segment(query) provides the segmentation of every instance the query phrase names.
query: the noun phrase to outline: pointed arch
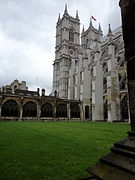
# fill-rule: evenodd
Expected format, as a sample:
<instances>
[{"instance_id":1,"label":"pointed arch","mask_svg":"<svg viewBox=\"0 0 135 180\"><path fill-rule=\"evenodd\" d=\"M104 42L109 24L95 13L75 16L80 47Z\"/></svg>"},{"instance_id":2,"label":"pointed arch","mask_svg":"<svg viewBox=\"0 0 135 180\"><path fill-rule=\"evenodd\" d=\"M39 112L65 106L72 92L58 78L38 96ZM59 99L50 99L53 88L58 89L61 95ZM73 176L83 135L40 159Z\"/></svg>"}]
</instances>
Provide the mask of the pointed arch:
<instances>
[{"instance_id":1,"label":"pointed arch","mask_svg":"<svg viewBox=\"0 0 135 180\"><path fill-rule=\"evenodd\" d=\"M60 104L56 106L56 117L62 117L60 118L64 117L62 118L67 118L67 105L65 104Z\"/></svg>"},{"instance_id":2,"label":"pointed arch","mask_svg":"<svg viewBox=\"0 0 135 180\"><path fill-rule=\"evenodd\" d=\"M41 108L41 117L53 117L53 106L49 103L44 103Z\"/></svg>"},{"instance_id":3,"label":"pointed arch","mask_svg":"<svg viewBox=\"0 0 135 180\"><path fill-rule=\"evenodd\" d=\"M128 97L129 96L125 95L122 100L121 103L121 116L122 120L128 120L129 119L128 106Z\"/></svg>"},{"instance_id":4,"label":"pointed arch","mask_svg":"<svg viewBox=\"0 0 135 180\"><path fill-rule=\"evenodd\" d=\"M89 119L90 117L90 109L88 105L86 106L85 107L85 119Z\"/></svg>"},{"instance_id":5,"label":"pointed arch","mask_svg":"<svg viewBox=\"0 0 135 180\"><path fill-rule=\"evenodd\" d=\"M72 26L69 30L69 41L74 42L74 31L75 31L73 27Z\"/></svg>"},{"instance_id":6,"label":"pointed arch","mask_svg":"<svg viewBox=\"0 0 135 180\"><path fill-rule=\"evenodd\" d=\"M70 108L71 119L72 118L80 118L80 110L79 105L75 103L71 103Z\"/></svg>"},{"instance_id":7,"label":"pointed arch","mask_svg":"<svg viewBox=\"0 0 135 180\"><path fill-rule=\"evenodd\" d=\"M30 101L26 103L23 105L23 117L36 117L37 115L37 105L32 101Z\"/></svg>"},{"instance_id":8,"label":"pointed arch","mask_svg":"<svg viewBox=\"0 0 135 180\"><path fill-rule=\"evenodd\" d=\"M3 105L2 103L1 112L1 116L6 117L19 117L19 106L17 102L13 100L7 100Z\"/></svg>"}]
</instances>

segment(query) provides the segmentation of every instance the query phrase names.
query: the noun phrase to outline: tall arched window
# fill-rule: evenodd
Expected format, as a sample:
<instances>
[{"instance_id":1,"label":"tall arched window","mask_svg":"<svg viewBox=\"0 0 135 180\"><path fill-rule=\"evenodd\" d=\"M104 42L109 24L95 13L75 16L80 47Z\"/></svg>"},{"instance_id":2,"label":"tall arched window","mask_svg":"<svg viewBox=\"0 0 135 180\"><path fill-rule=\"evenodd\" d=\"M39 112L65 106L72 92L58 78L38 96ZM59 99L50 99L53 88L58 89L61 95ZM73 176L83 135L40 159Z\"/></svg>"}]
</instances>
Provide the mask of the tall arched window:
<instances>
[{"instance_id":1,"label":"tall arched window","mask_svg":"<svg viewBox=\"0 0 135 180\"><path fill-rule=\"evenodd\" d=\"M10 100L6 101L2 106L1 111L1 116L6 117L19 117L19 106L16 101L12 100Z\"/></svg>"},{"instance_id":2,"label":"tall arched window","mask_svg":"<svg viewBox=\"0 0 135 180\"><path fill-rule=\"evenodd\" d=\"M108 113L107 100L104 102L104 120L107 121L108 117Z\"/></svg>"},{"instance_id":3,"label":"tall arched window","mask_svg":"<svg viewBox=\"0 0 135 180\"><path fill-rule=\"evenodd\" d=\"M89 110L89 106L85 106L85 119L89 119L89 112L90 114Z\"/></svg>"},{"instance_id":4,"label":"tall arched window","mask_svg":"<svg viewBox=\"0 0 135 180\"><path fill-rule=\"evenodd\" d=\"M47 103L46 103L42 105L41 110L41 117L53 117L53 108L51 104Z\"/></svg>"},{"instance_id":5,"label":"tall arched window","mask_svg":"<svg viewBox=\"0 0 135 180\"><path fill-rule=\"evenodd\" d=\"M122 120L128 120L129 119L128 108L128 99L127 95L125 95L121 102L121 114Z\"/></svg>"},{"instance_id":6,"label":"tall arched window","mask_svg":"<svg viewBox=\"0 0 135 180\"><path fill-rule=\"evenodd\" d=\"M67 116L67 105L65 104L59 104L58 106L57 104L56 111L56 117L61 117L62 119L62 117L66 118Z\"/></svg>"},{"instance_id":7,"label":"tall arched window","mask_svg":"<svg viewBox=\"0 0 135 180\"><path fill-rule=\"evenodd\" d=\"M69 31L69 41L74 42L74 29L72 27Z\"/></svg>"},{"instance_id":8,"label":"tall arched window","mask_svg":"<svg viewBox=\"0 0 135 180\"><path fill-rule=\"evenodd\" d=\"M70 107L71 112L70 110L71 118L80 118L80 109L78 104L74 103L73 102L70 106Z\"/></svg>"},{"instance_id":9,"label":"tall arched window","mask_svg":"<svg viewBox=\"0 0 135 180\"><path fill-rule=\"evenodd\" d=\"M23 117L36 117L37 115L37 107L35 103L31 101L27 102L25 105L24 103L23 110Z\"/></svg>"}]
</instances>

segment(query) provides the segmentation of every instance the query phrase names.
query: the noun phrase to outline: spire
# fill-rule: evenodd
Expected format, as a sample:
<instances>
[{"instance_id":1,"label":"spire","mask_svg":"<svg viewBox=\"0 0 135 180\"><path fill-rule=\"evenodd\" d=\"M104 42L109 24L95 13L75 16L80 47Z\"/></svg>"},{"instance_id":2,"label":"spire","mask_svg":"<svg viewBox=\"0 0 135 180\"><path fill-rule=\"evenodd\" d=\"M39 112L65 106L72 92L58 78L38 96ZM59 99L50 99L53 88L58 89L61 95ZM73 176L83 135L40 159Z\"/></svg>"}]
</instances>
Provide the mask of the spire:
<instances>
[{"instance_id":1,"label":"spire","mask_svg":"<svg viewBox=\"0 0 135 180\"><path fill-rule=\"evenodd\" d=\"M78 12L78 10L76 10L76 19L79 19Z\"/></svg>"},{"instance_id":2,"label":"spire","mask_svg":"<svg viewBox=\"0 0 135 180\"><path fill-rule=\"evenodd\" d=\"M60 21L60 14L59 12L58 21Z\"/></svg>"},{"instance_id":3,"label":"spire","mask_svg":"<svg viewBox=\"0 0 135 180\"><path fill-rule=\"evenodd\" d=\"M90 16L90 27L92 27L92 18Z\"/></svg>"},{"instance_id":4,"label":"spire","mask_svg":"<svg viewBox=\"0 0 135 180\"><path fill-rule=\"evenodd\" d=\"M99 22L99 26L98 31L102 33L101 26Z\"/></svg>"},{"instance_id":5,"label":"spire","mask_svg":"<svg viewBox=\"0 0 135 180\"><path fill-rule=\"evenodd\" d=\"M84 29L84 24L83 26L82 32L83 34L85 30Z\"/></svg>"},{"instance_id":6,"label":"spire","mask_svg":"<svg viewBox=\"0 0 135 180\"><path fill-rule=\"evenodd\" d=\"M108 35L106 36L110 36L111 35L112 37L112 32L110 24L109 23Z\"/></svg>"},{"instance_id":7,"label":"spire","mask_svg":"<svg viewBox=\"0 0 135 180\"><path fill-rule=\"evenodd\" d=\"M65 9L64 14L68 14L67 8L67 4L65 4Z\"/></svg>"}]
</instances>

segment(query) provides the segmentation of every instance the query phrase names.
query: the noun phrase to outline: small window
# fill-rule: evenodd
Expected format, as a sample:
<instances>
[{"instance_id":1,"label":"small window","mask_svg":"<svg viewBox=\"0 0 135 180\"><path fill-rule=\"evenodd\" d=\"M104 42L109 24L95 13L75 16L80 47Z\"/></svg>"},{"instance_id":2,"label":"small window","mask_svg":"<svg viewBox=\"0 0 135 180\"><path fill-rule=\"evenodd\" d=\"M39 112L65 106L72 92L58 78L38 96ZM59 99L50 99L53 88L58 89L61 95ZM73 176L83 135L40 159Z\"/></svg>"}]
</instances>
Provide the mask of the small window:
<instances>
[{"instance_id":1,"label":"small window","mask_svg":"<svg viewBox=\"0 0 135 180\"><path fill-rule=\"evenodd\" d=\"M69 41L74 42L74 29L73 28L69 30Z\"/></svg>"}]
</instances>

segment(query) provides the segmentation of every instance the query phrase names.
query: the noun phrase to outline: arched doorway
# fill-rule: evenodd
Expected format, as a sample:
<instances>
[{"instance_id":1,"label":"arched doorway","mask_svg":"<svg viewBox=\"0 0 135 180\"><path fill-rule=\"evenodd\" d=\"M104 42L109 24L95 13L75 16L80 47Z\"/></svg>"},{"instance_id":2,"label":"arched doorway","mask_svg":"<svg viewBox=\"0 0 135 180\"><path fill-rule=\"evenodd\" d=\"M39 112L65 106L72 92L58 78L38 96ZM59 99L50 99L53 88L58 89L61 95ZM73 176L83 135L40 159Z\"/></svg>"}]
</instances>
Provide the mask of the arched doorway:
<instances>
[{"instance_id":1,"label":"arched doorway","mask_svg":"<svg viewBox=\"0 0 135 180\"><path fill-rule=\"evenodd\" d=\"M50 103L46 103L42 105L41 110L41 117L53 117L53 108L51 104Z\"/></svg>"},{"instance_id":2,"label":"arched doorway","mask_svg":"<svg viewBox=\"0 0 135 180\"><path fill-rule=\"evenodd\" d=\"M80 118L80 110L79 105L75 103L71 103L70 108L71 119L72 118Z\"/></svg>"},{"instance_id":3,"label":"arched doorway","mask_svg":"<svg viewBox=\"0 0 135 180\"><path fill-rule=\"evenodd\" d=\"M37 107L35 103L31 101L28 102L23 105L23 117L36 117L37 115Z\"/></svg>"},{"instance_id":4,"label":"arched doorway","mask_svg":"<svg viewBox=\"0 0 135 180\"><path fill-rule=\"evenodd\" d=\"M128 120L129 119L128 108L128 99L127 95L125 95L121 102L121 116L122 120Z\"/></svg>"},{"instance_id":5,"label":"arched doorway","mask_svg":"<svg viewBox=\"0 0 135 180\"><path fill-rule=\"evenodd\" d=\"M90 118L89 115L90 115L89 106L87 106L89 105L85 106L85 119L89 119Z\"/></svg>"},{"instance_id":6,"label":"arched doorway","mask_svg":"<svg viewBox=\"0 0 135 180\"><path fill-rule=\"evenodd\" d=\"M7 101L2 105L1 110L1 116L6 117L19 117L19 106L17 102L13 100L9 100Z\"/></svg>"},{"instance_id":7,"label":"arched doorway","mask_svg":"<svg viewBox=\"0 0 135 180\"><path fill-rule=\"evenodd\" d=\"M56 117L62 117L60 118L64 117L62 118L67 118L67 105L65 104L59 104L58 106L57 104L56 111Z\"/></svg>"}]
</instances>

